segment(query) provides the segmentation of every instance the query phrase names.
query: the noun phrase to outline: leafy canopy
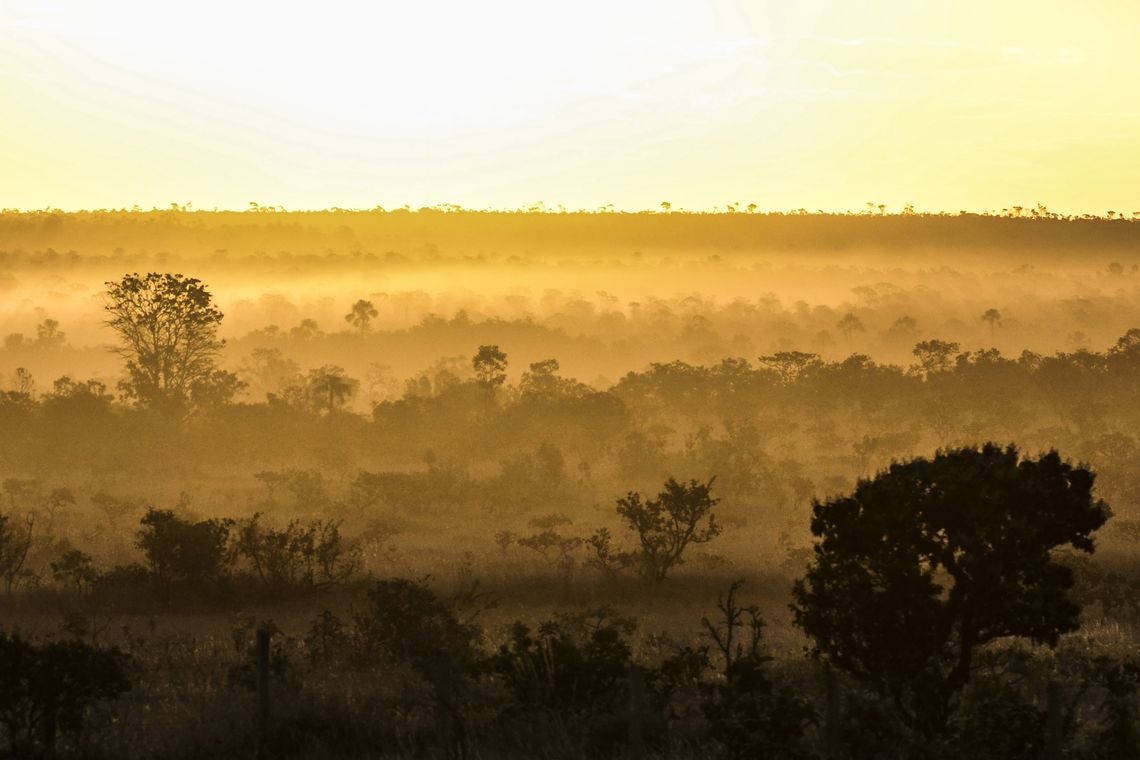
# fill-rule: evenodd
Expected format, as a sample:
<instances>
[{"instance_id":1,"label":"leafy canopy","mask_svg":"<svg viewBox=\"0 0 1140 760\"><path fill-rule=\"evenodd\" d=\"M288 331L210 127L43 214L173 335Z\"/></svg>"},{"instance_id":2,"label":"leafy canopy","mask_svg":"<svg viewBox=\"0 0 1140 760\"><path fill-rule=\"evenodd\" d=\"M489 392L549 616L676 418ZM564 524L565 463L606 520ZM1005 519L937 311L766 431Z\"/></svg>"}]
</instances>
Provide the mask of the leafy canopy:
<instances>
[{"instance_id":1,"label":"leafy canopy","mask_svg":"<svg viewBox=\"0 0 1140 760\"><path fill-rule=\"evenodd\" d=\"M1070 570L1053 559L1053 549L1067 545L1084 552L1093 552L1091 533L1103 525L1109 515L1108 506L1092 497L1094 473L1063 461L1055 450L1034 459L1022 458L1016 448L988 444L981 448L962 448L894 465L871 480L860 481L853 494L814 504L811 530L818 539L812 565L795 585L793 609L797 625L815 639L816 653L890 696L906 722L929 736L943 731L955 696L969 679L975 648L1001 637L1017 636L1053 646L1061 634L1077 629L1080 608L1066 597L1074 581Z\"/></svg>"},{"instance_id":2,"label":"leafy canopy","mask_svg":"<svg viewBox=\"0 0 1140 760\"><path fill-rule=\"evenodd\" d=\"M216 335L224 314L213 304L211 295L201 281L178 274L152 273L143 276L128 273L119 282L106 282L108 299L105 308L109 315L107 323L119 336L120 344L116 351L126 360L129 379L122 387L145 405L185 404L193 387L209 380L216 368L215 361L223 343Z\"/></svg>"}]
</instances>

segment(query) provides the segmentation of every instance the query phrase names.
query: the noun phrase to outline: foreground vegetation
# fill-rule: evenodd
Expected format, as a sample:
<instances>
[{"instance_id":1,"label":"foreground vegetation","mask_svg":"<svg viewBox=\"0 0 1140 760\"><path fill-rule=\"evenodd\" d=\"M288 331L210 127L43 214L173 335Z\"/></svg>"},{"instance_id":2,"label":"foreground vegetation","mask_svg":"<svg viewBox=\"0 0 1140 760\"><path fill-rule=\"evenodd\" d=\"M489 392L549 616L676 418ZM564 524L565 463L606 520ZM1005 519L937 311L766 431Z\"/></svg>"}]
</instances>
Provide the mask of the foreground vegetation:
<instances>
[{"instance_id":1,"label":"foreground vegetation","mask_svg":"<svg viewBox=\"0 0 1140 760\"><path fill-rule=\"evenodd\" d=\"M1125 757L1140 749L1140 663L1121 634L1140 598L1134 583L1098 572L1072 551L1093 552L1091 534L1105 523L1110 510L1092 495L1093 474L1050 453L1034 460L988 444L894 465L846 496L815 504L812 531L819 540L805 575L794 584L795 624L809 635L811 657L770 654L761 606L741 602L743 581L733 581L697 626L671 612L670 630L647 632L619 609L710 608L700 597L711 578L666 579L695 547L719 536L710 484L669 482L655 499L631 493L615 506L634 539L629 550L614 551L604 528L586 542L601 582L588 586L594 605L541 618L485 625L500 600L520 590L401 578L365 581L359 577L359 544L344 539L337 524L318 520L274 528L252 518L192 520L148 508L134 537L144 562L104 570L80 549L67 549L51 566L54 585L7 597L5 609L20 624L0 638L0 667L12 687L0 702L0 722L14 756L227 756L247 750L274 757L465 756L910 757L1024 757L1065 750L1070 757ZM5 569L19 573L32 537L3 528L0 550ZM1082 602L1118 616L1113 641L1103 620L1093 636L1078 635ZM195 620L202 632L160 630L160 621ZM550 594L566 579L548 574L535 590ZM39 629L55 609L63 618L56 631ZM216 632L217 619L230 615L229 641ZM546 530L522 541L549 549Z\"/></svg>"}]
</instances>

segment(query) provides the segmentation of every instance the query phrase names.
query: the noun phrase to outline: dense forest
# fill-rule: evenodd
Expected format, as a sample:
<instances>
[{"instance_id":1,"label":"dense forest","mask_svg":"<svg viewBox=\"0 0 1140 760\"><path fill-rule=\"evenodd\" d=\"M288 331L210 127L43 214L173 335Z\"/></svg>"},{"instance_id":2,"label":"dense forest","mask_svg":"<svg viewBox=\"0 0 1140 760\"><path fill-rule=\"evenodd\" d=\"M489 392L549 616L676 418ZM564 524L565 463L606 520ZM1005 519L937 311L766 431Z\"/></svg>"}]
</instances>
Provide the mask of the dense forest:
<instances>
[{"instance_id":1,"label":"dense forest","mask_svg":"<svg viewBox=\"0 0 1140 760\"><path fill-rule=\"evenodd\" d=\"M477 212L455 209L289 212L254 205L249 212L3 212L0 221L0 673L21 687L0 698L0 733L16 756L225 757L256 751L271 757L1040 757L1120 758L1140 754L1140 565L1140 222L1124 218L1066 218L1039 207L993 215L682 213Z\"/></svg>"}]
</instances>

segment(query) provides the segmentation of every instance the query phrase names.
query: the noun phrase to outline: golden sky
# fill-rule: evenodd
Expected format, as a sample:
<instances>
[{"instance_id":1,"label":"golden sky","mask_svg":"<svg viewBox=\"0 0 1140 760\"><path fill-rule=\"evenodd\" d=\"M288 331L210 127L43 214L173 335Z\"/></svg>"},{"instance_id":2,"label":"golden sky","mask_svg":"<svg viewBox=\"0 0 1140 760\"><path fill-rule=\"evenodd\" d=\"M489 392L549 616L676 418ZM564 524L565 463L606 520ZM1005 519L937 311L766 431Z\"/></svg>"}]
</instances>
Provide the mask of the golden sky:
<instances>
[{"instance_id":1,"label":"golden sky","mask_svg":"<svg viewBox=\"0 0 1140 760\"><path fill-rule=\"evenodd\" d=\"M0 207L114 208L192 202L196 208L246 208L250 201L293 208L459 204L475 208L563 204L570 208L655 208L664 200L691 210L754 203L765 209L862 209L868 201L929 210L992 209L1041 203L1062 212L1140 211L1140 3L1133 0L956 0L750 0L464 0L277 2L128 0L0 0Z\"/></svg>"}]
</instances>

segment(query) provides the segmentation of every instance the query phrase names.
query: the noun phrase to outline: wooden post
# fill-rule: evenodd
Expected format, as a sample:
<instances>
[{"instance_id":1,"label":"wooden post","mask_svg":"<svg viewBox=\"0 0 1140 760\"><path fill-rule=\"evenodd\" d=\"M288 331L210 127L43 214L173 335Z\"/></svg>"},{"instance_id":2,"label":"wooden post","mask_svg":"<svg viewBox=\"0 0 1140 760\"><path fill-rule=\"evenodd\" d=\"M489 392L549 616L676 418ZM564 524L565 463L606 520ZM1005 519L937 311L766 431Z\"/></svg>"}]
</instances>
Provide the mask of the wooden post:
<instances>
[{"instance_id":1,"label":"wooden post","mask_svg":"<svg viewBox=\"0 0 1140 760\"><path fill-rule=\"evenodd\" d=\"M1062 756L1064 739L1063 710L1063 688L1061 682L1054 680L1049 680L1047 688L1047 701L1046 720L1044 760L1061 760Z\"/></svg>"},{"instance_id":2,"label":"wooden post","mask_svg":"<svg viewBox=\"0 0 1140 760\"><path fill-rule=\"evenodd\" d=\"M256 670L257 752L258 757L264 757L269 715L270 700L269 693L270 645L271 632L266 628L259 628L256 634L256 642L255 665Z\"/></svg>"},{"instance_id":3,"label":"wooden post","mask_svg":"<svg viewBox=\"0 0 1140 760\"><path fill-rule=\"evenodd\" d=\"M826 698L825 727L825 755L828 760L839 760L842 751L841 728L841 696L838 676L828 663L824 671Z\"/></svg>"},{"instance_id":4,"label":"wooden post","mask_svg":"<svg viewBox=\"0 0 1140 760\"><path fill-rule=\"evenodd\" d=\"M643 721L645 711L644 707L645 691L645 673L643 668L637 665L629 665L629 709L628 742L629 759L634 760L639 760L643 757L644 729Z\"/></svg>"}]
</instances>

